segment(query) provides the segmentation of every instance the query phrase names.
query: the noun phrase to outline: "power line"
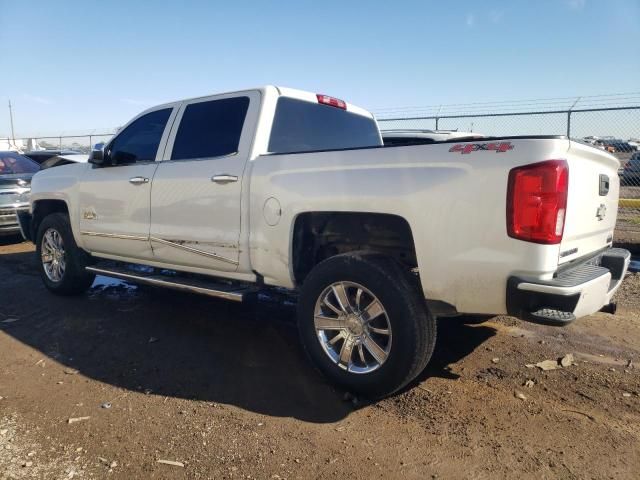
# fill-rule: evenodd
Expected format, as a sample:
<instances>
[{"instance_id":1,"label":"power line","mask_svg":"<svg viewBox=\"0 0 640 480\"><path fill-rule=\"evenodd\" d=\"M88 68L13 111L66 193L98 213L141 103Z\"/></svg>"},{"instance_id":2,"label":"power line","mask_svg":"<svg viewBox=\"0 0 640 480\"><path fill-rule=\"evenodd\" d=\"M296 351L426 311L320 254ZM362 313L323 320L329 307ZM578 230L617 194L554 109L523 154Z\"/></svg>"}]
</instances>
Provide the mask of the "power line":
<instances>
[{"instance_id":1,"label":"power line","mask_svg":"<svg viewBox=\"0 0 640 480\"><path fill-rule=\"evenodd\" d=\"M533 103L540 102L561 101L563 100L567 102L575 100L578 96L572 96L570 97L554 97L531 99L509 100L495 101L462 103L442 104L420 106L394 107L375 109L377 111L390 109L394 110L408 108L434 108L454 106L490 105L507 104ZM586 96L586 95L579 97L583 99L622 96L630 96L635 97L640 96L640 92L628 92L626 93L606 94Z\"/></svg>"},{"instance_id":2,"label":"power line","mask_svg":"<svg viewBox=\"0 0 640 480\"><path fill-rule=\"evenodd\" d=\"M640 104L640 92L621 93L565 97L560 97L514 100L463 103L417 106L394 107L373 109L376 116L405 114L422 112L455 113L465 113L482 110L487 111L503 111L529 108L537 110L546 109L559 109L564 106L568 108L574 103L579 104L581 108L597 107L604 104L609 105L624 106Z\"/></svg>"},{"instance_id":3,"label":"power line","mask_svg":"<svg viewBox=\"0 0 640 480\"><path fill-rule=\"evenodd\" d=\"M13 144L15 144L15 138L14 127L13 118L11 101L9 99L8 104L9 111L10 123L11 133Z\"/></svg>"}]
</instances>

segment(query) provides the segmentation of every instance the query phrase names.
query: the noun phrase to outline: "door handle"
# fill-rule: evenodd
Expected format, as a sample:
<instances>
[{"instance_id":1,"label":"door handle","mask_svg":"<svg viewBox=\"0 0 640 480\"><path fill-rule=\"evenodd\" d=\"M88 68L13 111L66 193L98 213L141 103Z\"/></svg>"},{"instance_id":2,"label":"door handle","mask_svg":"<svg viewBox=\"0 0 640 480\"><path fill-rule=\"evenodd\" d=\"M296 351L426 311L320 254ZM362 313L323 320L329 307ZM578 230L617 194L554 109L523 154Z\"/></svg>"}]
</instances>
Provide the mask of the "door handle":
<instances>
[{"instance_id":1,"label":"door handle","mask_svg":"<svg viewBox=\"0 0 640 480\"><path fill-rule=\"evenodd\" d=\"M129 179L129 182L134 185L140 185L145 184L149 182L149 179L145 177L137 176L138 177L133 177Z\"/></svg>"},{"instance_id":2,"label":"door handle","mask_svg":"<svg viewBox=\"0 0 640 480\"><path fill-rule=\"evenodd\" d=\"M228 183L237 182L238 180L238 176L227 174L218 174L220 175L215 175L211 177L211 181L220 184L224 184Z\"/></svg>"}]
</instances>

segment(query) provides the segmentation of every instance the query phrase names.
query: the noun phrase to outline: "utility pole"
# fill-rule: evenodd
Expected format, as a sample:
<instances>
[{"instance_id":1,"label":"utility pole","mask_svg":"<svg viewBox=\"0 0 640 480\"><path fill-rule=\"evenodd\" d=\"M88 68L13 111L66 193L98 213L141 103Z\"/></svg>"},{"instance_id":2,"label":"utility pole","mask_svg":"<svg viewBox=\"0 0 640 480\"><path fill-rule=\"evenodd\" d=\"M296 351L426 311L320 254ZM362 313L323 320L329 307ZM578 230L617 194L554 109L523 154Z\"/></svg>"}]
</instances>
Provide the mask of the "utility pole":
<instances>
[{"instance_id":1,"label":"utility pole","mask_svg":"<svg viewBox=\"0 0 640 480\"><path fill-rule=\"evenodd\" d=\"M571 139L571 118L572 110L581 99L581 97L577 97L576 99L567 112L567 129L566 136Z\"/></svg>"},{"instance_id":2,"label":"utility pole","mask_svg":"<svg viewBox=\"0 0 640 480\"><path fill-rule=\"evenodd\" d=\"M11 133L13 145L15 146L15 137L13 120L12 111L12 107L11 102L9 99L8 105L9 109L10 123Z\"/></svg>"}]
</instances>

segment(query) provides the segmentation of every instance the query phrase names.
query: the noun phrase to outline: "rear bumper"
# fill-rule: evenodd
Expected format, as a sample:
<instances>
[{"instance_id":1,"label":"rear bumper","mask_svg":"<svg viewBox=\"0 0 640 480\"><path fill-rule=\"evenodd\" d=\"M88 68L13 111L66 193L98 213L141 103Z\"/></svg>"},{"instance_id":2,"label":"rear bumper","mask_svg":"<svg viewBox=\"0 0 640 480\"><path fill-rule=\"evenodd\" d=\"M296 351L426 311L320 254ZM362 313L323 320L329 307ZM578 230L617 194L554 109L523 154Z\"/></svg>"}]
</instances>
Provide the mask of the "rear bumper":
<instances>
[{"instance_id":1,"label":"rear bumper","mask_svg":"<svg viewBox=\"0 0 640 480\"><path fill-rule=\"evenodd\" d=\"M552 325L565 325L580 317L595 313L610 303L613 296L620 285L629 265L631 256L629 250L610 248L596 256L561 271L551 280L545 281L516 276L509 277L507 287L507 310L509 314L531 322Z\"/></svg>"}]
</instances>

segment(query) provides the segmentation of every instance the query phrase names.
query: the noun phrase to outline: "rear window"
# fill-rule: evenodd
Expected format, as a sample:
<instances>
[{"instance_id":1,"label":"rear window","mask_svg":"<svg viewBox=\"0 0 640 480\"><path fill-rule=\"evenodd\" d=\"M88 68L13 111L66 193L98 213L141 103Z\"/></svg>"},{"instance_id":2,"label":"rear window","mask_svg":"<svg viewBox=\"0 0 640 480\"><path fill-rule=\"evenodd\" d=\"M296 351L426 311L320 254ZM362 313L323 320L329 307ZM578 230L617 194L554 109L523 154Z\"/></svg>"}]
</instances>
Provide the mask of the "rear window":
<instances>
[{"instance_id":1,"label":"rear window","mask_svg":"<svg viewBox=\"0 0 640 480\"><path fill-rule=\"evenodd\" d=\"M176 137L171 158L173 160L181 160L217 157L237 153L243 126L250 102L248 97L236 97L232 98L194 103L187 106L181 121Z\"/></svg>"},{"instance_id":2,"label":"rear window","mask_svg":"<svg viewBox=\"0 0 640 480\"><path fill-rule=\"evenodd\" d=\"M280 97L277 104L269 145L269 151L273 153L300 152L378 146L382 145L377 125L373 119L337 108L286 97Z\"/></svg>"},{"instance_id":3,"label":"rear window","mask_svg":"<svg viewBox=\"0 0 640 480\"><path fill-rule=\"evenodd\" d=\"M38 164L25 156L12 152L0 152L0 175L15 174L28 174L37 172L40 168Z\"/></svg>"},{"instance_id":4,"label":"rear window","mask_svg":"<svg viewBox=\"0 0 640 480\"><path fill-rule=\"evenodd\" d=\"M385 146L406 146L419 145L432 144L436 142L432 139L428 138L406 137L390 137L384 136L383 141Z\"/></svg>"}]
</instances>

